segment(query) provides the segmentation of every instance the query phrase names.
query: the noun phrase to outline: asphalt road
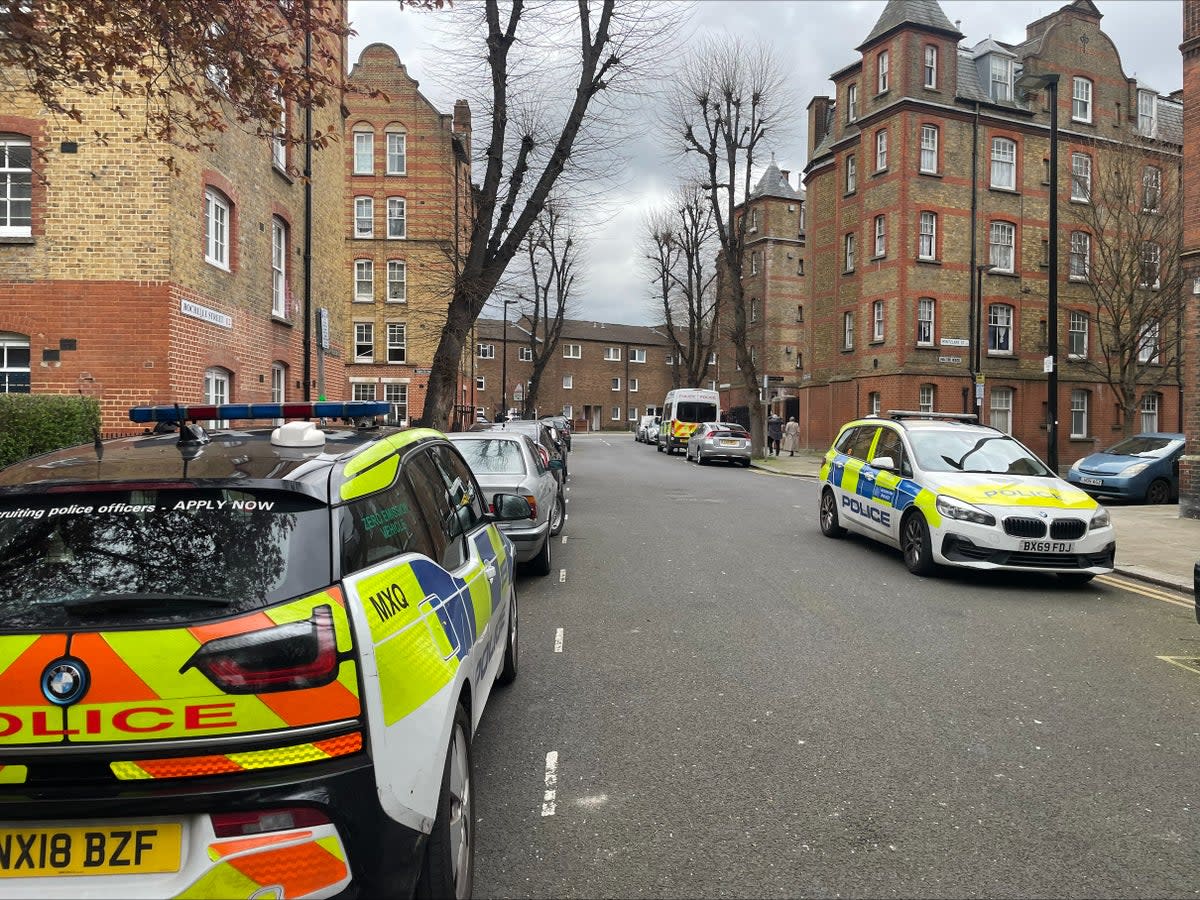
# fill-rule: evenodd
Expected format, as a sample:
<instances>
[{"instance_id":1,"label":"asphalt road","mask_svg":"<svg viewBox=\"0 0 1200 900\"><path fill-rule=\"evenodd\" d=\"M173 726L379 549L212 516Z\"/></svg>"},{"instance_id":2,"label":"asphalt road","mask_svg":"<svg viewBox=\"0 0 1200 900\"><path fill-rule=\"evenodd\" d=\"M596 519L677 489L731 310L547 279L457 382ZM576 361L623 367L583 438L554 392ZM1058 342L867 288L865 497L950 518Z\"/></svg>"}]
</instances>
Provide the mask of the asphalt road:
<instances>
[{"instance_id":1,"label":"asphalt road","mask_svg":"<svg viewBox=\"0 0 1200 900\"><path fill-rule=\"evenodd\" d=\"M1104 585L1063 589L1050 577L954 575L922 580L907 573L899 553L861 539L828 540L817 529L815 482L720 466L697 467L624 437L579 436L571 457L569 520L554 550L554 575L519 579L521 672L512 689L494 694L475 744L478 833L475 891L478 896L552 897L985 896L993 897L1182 896L1200 893L1197 809L1200 799L1200 676L1157 658L1163 655L1200 657L1200 629L1189 610Z\"/></svg>"}]
</instances>

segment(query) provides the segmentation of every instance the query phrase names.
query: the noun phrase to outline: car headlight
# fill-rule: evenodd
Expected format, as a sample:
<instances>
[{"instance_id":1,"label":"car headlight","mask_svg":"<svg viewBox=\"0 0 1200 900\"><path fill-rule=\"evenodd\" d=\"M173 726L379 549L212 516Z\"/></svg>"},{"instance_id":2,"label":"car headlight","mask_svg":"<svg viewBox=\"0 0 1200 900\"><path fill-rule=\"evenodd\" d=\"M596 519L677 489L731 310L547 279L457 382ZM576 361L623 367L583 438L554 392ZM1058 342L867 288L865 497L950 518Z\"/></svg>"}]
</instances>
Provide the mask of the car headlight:
<instances>
[{"instance_id":1,"label":"car headlight","mask_svg":"<svg viewBox=\"0 0 1200 900\"><path fill-rule=\"evenodd\" d=\"M1149 464L1144 462L1132 464L1119 472L1120 477L1131 477L1141 473L1147 468Z\"/></svg>"},{"instance_id":2,"label":"car headlight","mask_svg":"<svg viewBox=\"0 0 1200 900\"><path fill-rule=\"evenodd\" d=\"M1090 530L1095 530L1109 526L1111 522L1110 516L1107 510L1102 506L1098 506L1094 513L1089 526Z\"/></svg>"},{"instance_id":3,"label":"car headlight","mask_svg":"<svg viewBox=\"0 0 1200 900\"><path fill-rule=\"evenodd\" d=\"M971 522L982 525L993 526L997 523L993 515L973 505L951 497L939 495L936 500L936 508L939 513L949 518Z\"/></svg>"}]
</instances>

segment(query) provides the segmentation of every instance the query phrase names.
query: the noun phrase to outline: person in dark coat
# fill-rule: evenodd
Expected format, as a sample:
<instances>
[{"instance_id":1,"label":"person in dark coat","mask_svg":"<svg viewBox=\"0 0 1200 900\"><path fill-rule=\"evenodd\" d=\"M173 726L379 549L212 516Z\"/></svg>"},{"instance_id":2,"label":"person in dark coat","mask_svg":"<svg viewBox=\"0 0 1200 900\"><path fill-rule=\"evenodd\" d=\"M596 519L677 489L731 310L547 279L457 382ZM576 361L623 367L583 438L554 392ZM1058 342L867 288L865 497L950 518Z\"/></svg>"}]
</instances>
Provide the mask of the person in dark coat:
<instances>
[{"instance_id":1,"label":"person in dark coat","mask_svg":"<svg viewBox=\"0 0 1200 900\"><path fill-rule=\"evenodd\" d=\"M783 420L777 413L771 413L767 421L767 456L773 452L776 457L779 455L783 429Z\"/></svg>"}]
</instances>

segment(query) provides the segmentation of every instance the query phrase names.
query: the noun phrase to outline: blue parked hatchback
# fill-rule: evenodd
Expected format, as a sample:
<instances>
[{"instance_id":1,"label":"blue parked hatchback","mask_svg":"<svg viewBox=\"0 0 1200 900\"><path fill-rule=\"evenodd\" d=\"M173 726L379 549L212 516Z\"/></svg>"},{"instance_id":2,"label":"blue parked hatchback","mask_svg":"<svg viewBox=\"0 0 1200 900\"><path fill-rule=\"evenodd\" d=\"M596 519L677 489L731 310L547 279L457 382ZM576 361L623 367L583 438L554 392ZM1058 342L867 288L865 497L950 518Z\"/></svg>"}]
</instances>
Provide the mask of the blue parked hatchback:
<instances>
[{"instance_id":1,"label":"blue parked hatchback","mask_svg":"<svg viewBox=\"0 0 1200 900\"><path fill-rule=\"evenodd\" d=\"M1140 433L1123 440L1102 452L1092 454L1076 462L1068 471L1067 481L1091 494L1113 496L1153 504L1169 503L1178 498L1178 461L1185 448L1185 436L1180 433L1156 433Z\"/></svg>"}]
</instances>

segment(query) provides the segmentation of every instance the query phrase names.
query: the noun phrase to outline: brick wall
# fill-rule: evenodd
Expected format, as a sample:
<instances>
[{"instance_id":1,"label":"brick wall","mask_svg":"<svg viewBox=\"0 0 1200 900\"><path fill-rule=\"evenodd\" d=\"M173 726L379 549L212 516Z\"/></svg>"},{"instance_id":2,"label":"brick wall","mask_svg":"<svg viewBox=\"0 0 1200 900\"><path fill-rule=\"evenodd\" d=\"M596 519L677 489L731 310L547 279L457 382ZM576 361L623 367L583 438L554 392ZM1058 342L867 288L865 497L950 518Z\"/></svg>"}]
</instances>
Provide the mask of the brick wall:
<instances>
[{"instance_id":1,"label":"brick wall","mask_svg":"<svg viewBox=\"0 0 1200 900\"><path fill-rule=\"evenodd\" d=\"M1182 248L1185 271L1185 292L1200 276L1200 0L1183 0L1183 19L1183 162L1184 215ZM1200 407L1195 398L1200 397L1200 309L1193 295L1185 309L1183 342L1185 394L1191 400L1185 405L1184 430L1188 440L1189 451L1180 462L1180 505L1182 514L1200 518Z\"/></svg>"}]
</instances>

